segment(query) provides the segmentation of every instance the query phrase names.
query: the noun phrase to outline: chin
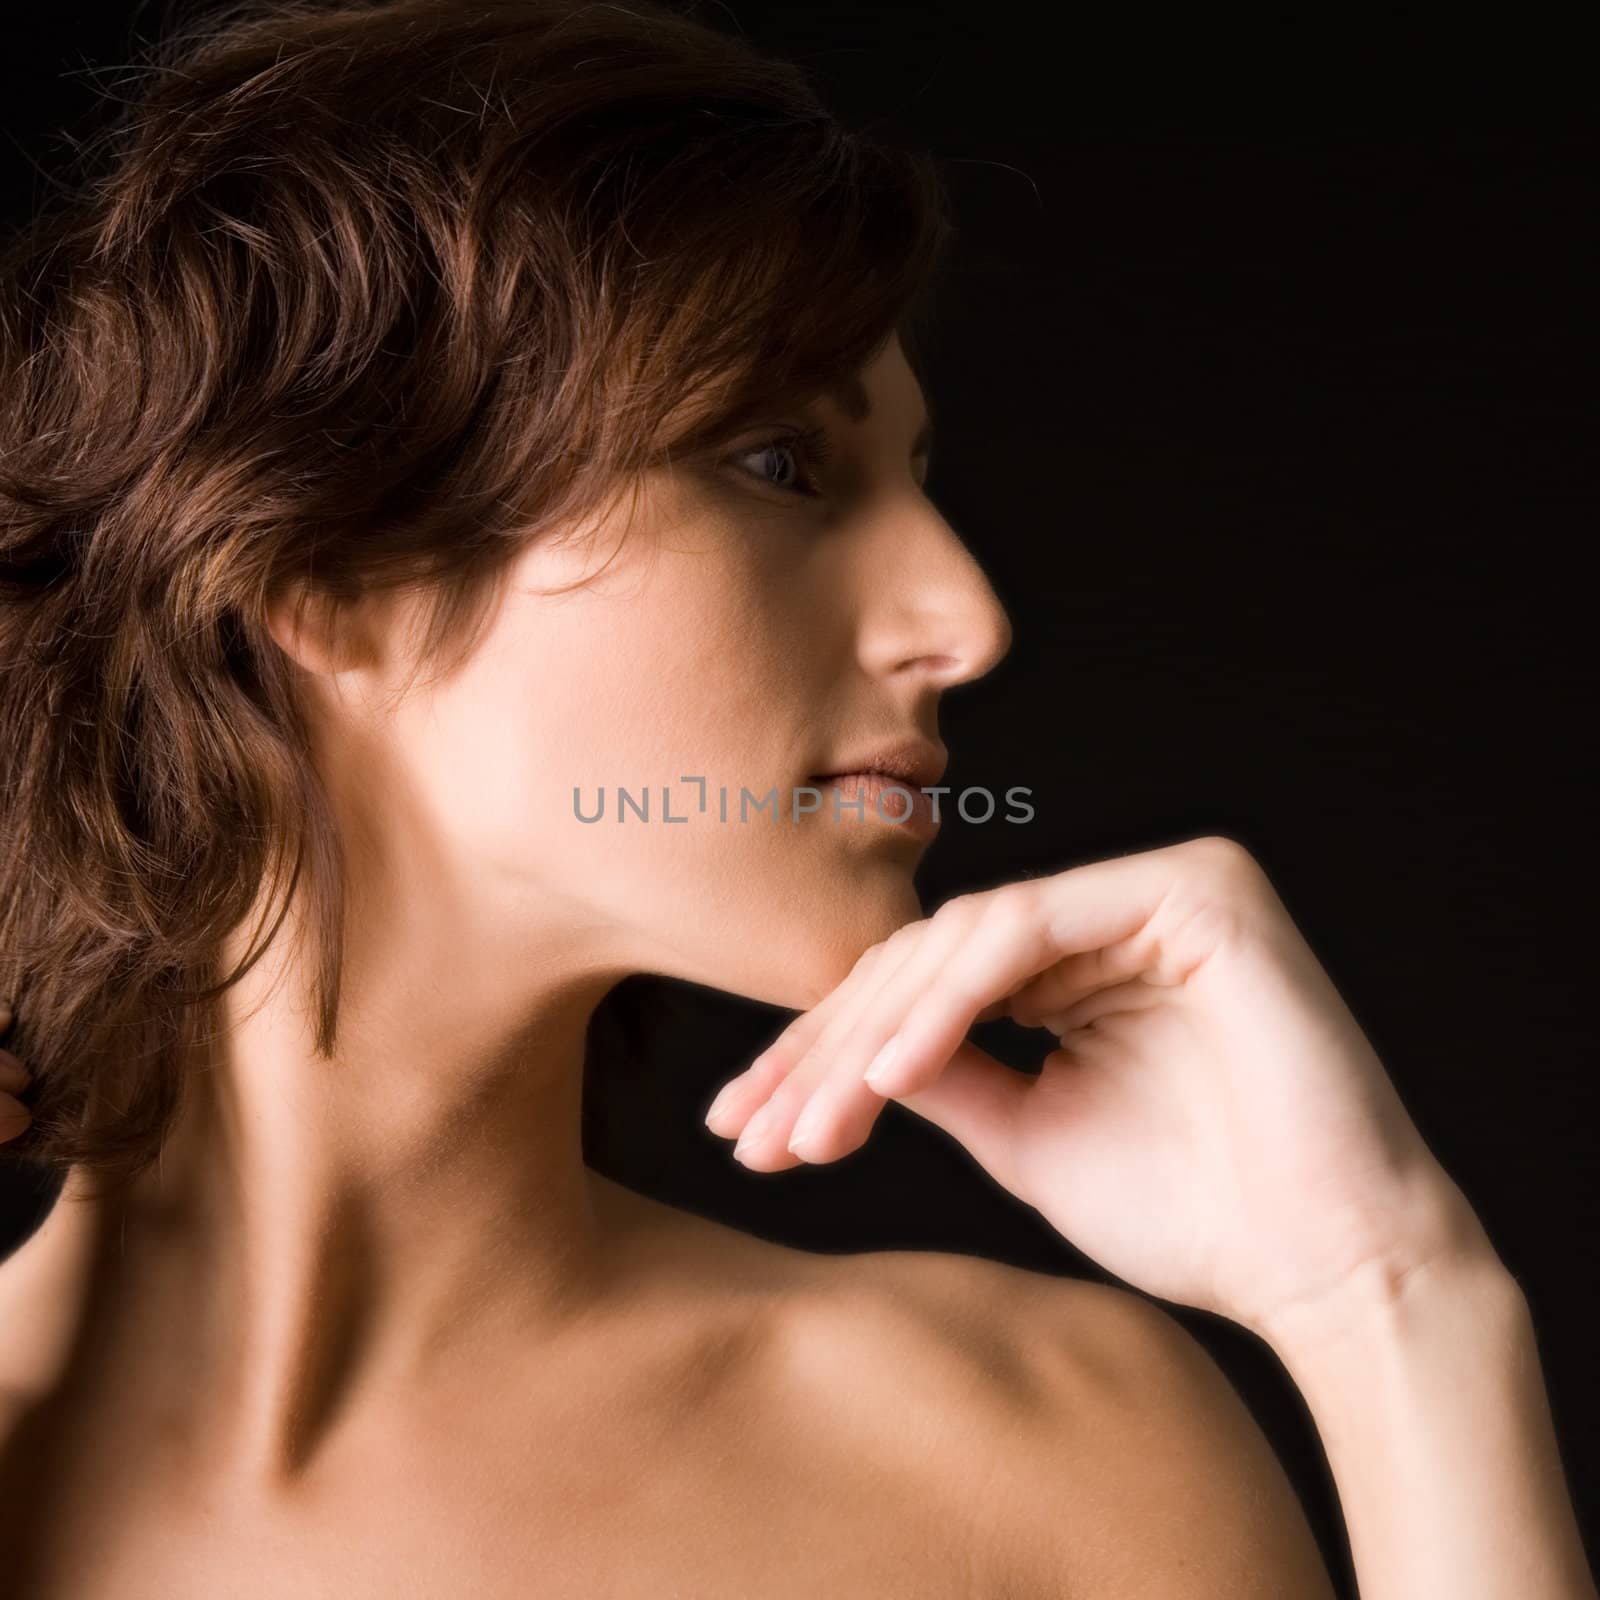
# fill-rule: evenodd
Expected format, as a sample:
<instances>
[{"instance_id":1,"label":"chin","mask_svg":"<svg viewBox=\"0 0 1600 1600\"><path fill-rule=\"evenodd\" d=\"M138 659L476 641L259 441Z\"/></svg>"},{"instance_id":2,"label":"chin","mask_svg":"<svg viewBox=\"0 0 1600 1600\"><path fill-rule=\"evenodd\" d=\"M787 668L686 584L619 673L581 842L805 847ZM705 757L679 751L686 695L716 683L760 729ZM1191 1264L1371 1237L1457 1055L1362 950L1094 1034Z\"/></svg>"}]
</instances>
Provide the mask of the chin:
<instances>
[{"instance_id":1,"label":"chin","mask_svg":"<svg viewBox=\"0 0 1600 1600\"><path fill-rule=\"evenodd\" d=\"M633 890L629 912L636 921L642 907L659 912L659 918L636 929L647 941L635 954L638 970L652 971L773 1006L797 1010L810 1010L846 980L865 951L924 914L913 873L922 853L886 838L870 848L761 852L739 858L724 855L675 865L671 876L657 879L646 894ZM624 876L614 876L621 902Z\"/></svg>"},{"instance_id":2,"label":"chin","mask_svg":"<svg viewBox=\"0 0 1600 1600\"><path fill-rule=\"evenodd\" d=\"M860 883L837 897L830 915L823 920L774 920L773 924L752 936L751 948L759 948L776 959L760 972L747 974L755 986L741 991L767 1003L807 1011L831 994L852 972L861 956L871 947L924 913L908 873L879 880L877 893L865 893Z\"/></svg>"}]
</instances>

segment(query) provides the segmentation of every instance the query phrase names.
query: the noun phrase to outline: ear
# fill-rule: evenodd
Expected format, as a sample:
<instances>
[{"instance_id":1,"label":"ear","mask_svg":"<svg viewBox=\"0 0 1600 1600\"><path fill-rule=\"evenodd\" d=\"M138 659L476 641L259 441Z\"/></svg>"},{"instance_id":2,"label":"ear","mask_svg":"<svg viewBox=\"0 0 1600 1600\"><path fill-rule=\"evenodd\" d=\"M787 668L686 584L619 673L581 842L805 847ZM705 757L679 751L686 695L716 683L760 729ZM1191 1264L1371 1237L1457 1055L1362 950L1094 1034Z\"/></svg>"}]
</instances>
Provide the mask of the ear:
<instances>
[{"instance_id":1,"label":"ear","mask_svg":"<svg viewBox=\"0 0 1600 1600\"><path fill-rule=\"evenodd\" d=\"M289 586L267 607L266 624L272 637L282 650L305 671L326 676L380 664L382 656L376 604L368 596L346 601L297 581Z\"/></svg>"}]
</instances>

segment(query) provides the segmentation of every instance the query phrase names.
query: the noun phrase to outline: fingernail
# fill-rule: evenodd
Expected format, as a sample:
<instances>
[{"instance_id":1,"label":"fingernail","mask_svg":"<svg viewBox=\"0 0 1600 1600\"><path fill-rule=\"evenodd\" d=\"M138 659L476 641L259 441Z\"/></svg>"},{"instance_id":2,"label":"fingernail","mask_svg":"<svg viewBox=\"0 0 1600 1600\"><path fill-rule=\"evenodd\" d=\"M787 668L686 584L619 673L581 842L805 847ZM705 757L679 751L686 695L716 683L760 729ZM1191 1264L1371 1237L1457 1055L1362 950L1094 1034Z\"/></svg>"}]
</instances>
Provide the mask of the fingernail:
<instances>
[{"instance_id":1,"label":"fingernail","mask_svg":"<svg viewBox=\"0 0 1600 1600\"><path fill-rule=\"evenodd\" d=\"M734 1154L737 1159L758 1143L772 1124L774 1119L774 1108L771 1101L758 1111L749 1121L735 1146Z\"/></svg>"},{"instance_id":2,"label":"fingernail","mask_svg":"<svg viewBox=\"0 0 1600 1600\"><path fill-rule=\"evenodd\" d=\"M724 1085L714 1098L706 1111L704 1120L709 1124L729 1108L732 1098L732 1082Z\"/></svg>"},{"instance_id":3,"label":"fingernail","mask_svg":"<svg viewBox=\"0 0 1600 1600\"><path fill-rule=\"evenodd\" d=\"M897 1034L889 1039L881 1048L869 1065L864 1075L865 1081L875 1088L880 1088L887 1079L900 1053L900 1036Z\"/></svg>"},{"instance_id":4,"label":"fingernail","mask_svg":"<svg viewBox=\"0 0 1600 1600\"><path fill-rule=\"evenodd\" d=\"M823 1109L814 1096L804 1109L795 1126L787 1146L791 1153L805 1157L808 1153L807 1148L816 1138L821 1131Z\"/></svg>"}]
</instances>

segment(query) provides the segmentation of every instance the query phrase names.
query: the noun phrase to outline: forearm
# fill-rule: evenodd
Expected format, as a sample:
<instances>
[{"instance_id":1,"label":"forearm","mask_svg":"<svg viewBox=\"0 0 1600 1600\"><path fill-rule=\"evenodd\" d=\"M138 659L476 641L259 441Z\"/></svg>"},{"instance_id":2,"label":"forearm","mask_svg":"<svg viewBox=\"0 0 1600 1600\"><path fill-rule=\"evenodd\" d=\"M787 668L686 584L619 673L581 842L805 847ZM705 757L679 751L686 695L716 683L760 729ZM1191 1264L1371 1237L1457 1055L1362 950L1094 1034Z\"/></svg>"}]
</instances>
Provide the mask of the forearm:
<instances>
[{"instance_id":1,"label":"forearm","mask_svg":"<svg viewBox=\"0 0 1600 1600\"><path fill-rule=\"evenodd\" d=\"M1303 1309L1262 1331L1307 1400L1327 1452L1348 1531L1362 1600L1417 1600L1423 1596L1449 1596L1453 1600L1595 1600L1596 1594L1564 1479L1527 1301L1473 1218L1459 1249L1396 1282L1376 1280L1353 1288L1335 1304Z\"/></svg>"}]
</instances>

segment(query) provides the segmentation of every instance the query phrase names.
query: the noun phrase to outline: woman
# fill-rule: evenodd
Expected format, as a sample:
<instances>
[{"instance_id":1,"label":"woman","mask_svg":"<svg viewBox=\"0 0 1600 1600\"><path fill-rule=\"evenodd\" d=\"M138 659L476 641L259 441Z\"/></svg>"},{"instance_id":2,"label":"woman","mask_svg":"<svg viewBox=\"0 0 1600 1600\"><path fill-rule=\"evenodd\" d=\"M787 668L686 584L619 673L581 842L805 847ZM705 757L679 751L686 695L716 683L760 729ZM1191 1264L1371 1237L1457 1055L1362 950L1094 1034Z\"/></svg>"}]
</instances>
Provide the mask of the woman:
<instances>
[{"instance_id":1,"label":"woman","mask_svg":"<svg viewBox=\"0 0 1600 1600\"><path fill-rule=\"evenodd\" d=\"M961 897L923 919L911 878L934 829L880 790L938 786L937 699L1001 659L1009 626L983 575L923 492L930 443L915 340L947 225L930 164L840 128L791 69L654 6L402 3L250 6L171 41L90 181L17 243L4 276L0 478L6 749L0 952L16 1018L4 1075L15 1150L68 1176L61 1202L0 1273L0 1537L11 1595L1329 1595L1328 1581L1288 1483L1238 1397L1179 1324L1136 1295L959 1257L897 1252L817 1258L648 1201L584 1167L578 1133L585 1037L599 1001L630 973L665 973L801 1013L707 1113L756 1171L834 1160L860 1145L888 1097L935 1121L1071 1240L1141 1290L1230 1316L1270 1341L1301 1386L1327 1442L1365 1595L1594 1596L1551 1434L1525 1303L1254 861L1230 840L1199 839ZM1053 1030L1060 1046L1029 1082L965 1041L973 1021L1002 1014Z\"/></svg>"}]
</instances>

